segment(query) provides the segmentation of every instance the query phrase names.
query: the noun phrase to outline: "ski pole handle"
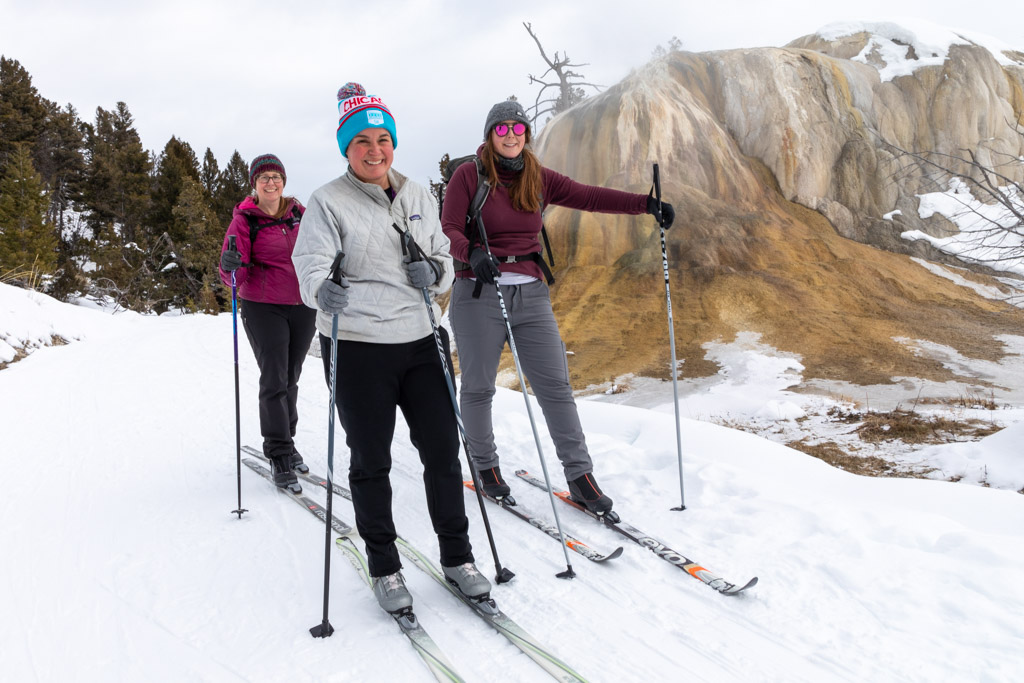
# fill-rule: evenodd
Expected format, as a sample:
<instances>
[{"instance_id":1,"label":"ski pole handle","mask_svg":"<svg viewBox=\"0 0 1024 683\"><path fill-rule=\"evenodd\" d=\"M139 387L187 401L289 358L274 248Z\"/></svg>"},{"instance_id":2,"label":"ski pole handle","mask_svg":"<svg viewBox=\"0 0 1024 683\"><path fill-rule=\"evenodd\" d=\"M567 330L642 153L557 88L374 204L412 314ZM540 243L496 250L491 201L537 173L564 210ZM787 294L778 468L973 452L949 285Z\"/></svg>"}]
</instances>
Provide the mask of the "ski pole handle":
<instances>
[{"instance_id":1,"label":"ski pole handle","mask_svg":"<svg viewBox=\"0 0 1024 683\"><path fill-rule=\"evenodd\" d=\"M233 251L237 252L236 240L236 236L232 235L228 237L228 251ZM248 267L253 264L242 262L240 267ZM234 272L236 271L232 271L232 278L234 281Z\"/></svg>"},{"instance_id":2,"label":"ski pole handle","mask_svg":"<svg viewBox=\"0 0 1024 683\"><path fill-rule=\"evenodd\" d=\"M655 198L658 205L659 217L661 214L662 206L660 176L658 163L653 163L653 181L655 193Z\"/></svg>"},{"instance_id":3,"label":"ski pole handle","mask_svg":"<svg viewBox=\"0 0 1024 683\"><path fill-rule=\"evenodd\" d=\"M414 262L422 260L416 248L415 250L413 239L411 233L407 230L400 235L403 243L403 247L407 254L409 255L410 261Z\"/></svg>"},{"instance_id":4,"label":"ski pole handle","mask_svg":"<svg viewBox=\"0 0 1024 683\"><path fill-rule=\"evenodd\" d=\"M341 263L344 258L344 254L339 248L332 263L328 278L330 280L336 284L341 285Z\"/></svg>"}]
</instances>

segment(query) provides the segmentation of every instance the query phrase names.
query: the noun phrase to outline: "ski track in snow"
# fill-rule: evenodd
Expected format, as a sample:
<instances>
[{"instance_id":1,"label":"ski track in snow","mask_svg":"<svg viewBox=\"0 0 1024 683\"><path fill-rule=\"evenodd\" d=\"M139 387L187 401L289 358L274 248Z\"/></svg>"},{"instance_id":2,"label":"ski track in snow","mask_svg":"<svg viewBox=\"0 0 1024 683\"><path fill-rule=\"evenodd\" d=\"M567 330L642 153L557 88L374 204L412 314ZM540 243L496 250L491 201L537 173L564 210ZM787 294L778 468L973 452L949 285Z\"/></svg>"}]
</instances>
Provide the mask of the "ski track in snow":
<instances>
[{"instance_id":1,"label":"ski track in snow","mask_svg":"<svg viewBox=\"0 0 1024 683\"><path fill-rule=\"evenodd\" d=\"M501 560L517 577L492 592L503 611L592 681L681 679L707 681L1015 680L1024 668L1023 499L1011 491L924 480L859 478L756 436L701 422L683 420L685 512L669 510L680 503L674 418L664 412L591 401L578 401L601 483L624 519L733 583L760 576L759 584L740 596L726 597L560 502L563 528L603 553L623 545L623 556L600 566L570 552L576 580L557 579L566 562L558 543L491 504L485 504ZM81 341L42 350L0 372L0 405L6 454L38 468L1 499L4 592L0 600L0 668L15 681L257 681L434 680L342 553L331 547L330 619L337 631L331 639L312 639L307 630L322 618L324 527L244 466L242 472L244 517L236 518L231 315L157 318L92 312ZM408 562L404 570L421 622L468 680L550 681L535 664ZM516 468L542 474L521 394L498 389L494 423L504 471L522 505L552 519L548 495L514 478ZM398 532L437 562L437 547L426 512L420 466L400 415L393 450L394 509ZM301 387L298 445L314 472L326 474L327 392L319 359L308 358ZM244 335L240 335L242 442L259 446L256 412L257 371ZM477 562L493 578L493 563L474 493L465 493ZM556 488L566 484L535 403L548 471ZM340 425L336 433L335 477L344 484L348 455ZM334 497L335 514L353 523L349 501ZM306 495L325 503L324 490L305 484Z\"/></svg>"}]
</instances>

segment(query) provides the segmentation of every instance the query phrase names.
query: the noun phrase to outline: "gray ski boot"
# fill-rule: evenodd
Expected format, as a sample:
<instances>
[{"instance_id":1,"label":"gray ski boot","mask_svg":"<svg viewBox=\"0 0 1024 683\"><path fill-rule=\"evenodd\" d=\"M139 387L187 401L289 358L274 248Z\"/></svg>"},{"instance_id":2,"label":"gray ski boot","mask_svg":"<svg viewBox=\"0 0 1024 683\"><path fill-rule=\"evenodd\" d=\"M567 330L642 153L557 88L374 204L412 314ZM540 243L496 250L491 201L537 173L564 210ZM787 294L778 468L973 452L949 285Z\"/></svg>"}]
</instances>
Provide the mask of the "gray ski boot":
<instances>
[{"instance_id":1,"label":"gray ski boot","mask_svg":"<svg viewBox=\"0 0 1024 683\"><path fill-rule=\"evenodd\" d=\"M491 586L489 580L478 571L472 562L452 567L442 567L443 572L449 584L453 585L464 595L474 601L480 601L488 599Z\"/></svg>"},{"instance_id":2,"label":"gray ski boot","mask_svg":"<svg viewBox=\"0 0 1024 683\"><path fill-rule=\"evenodd\" d=\"M372 585L373 592L383 610L391 614L411 612L412 598L405 585L404 578L399 571L389 575L373 578Z\"/></svg>"}]
</instances>

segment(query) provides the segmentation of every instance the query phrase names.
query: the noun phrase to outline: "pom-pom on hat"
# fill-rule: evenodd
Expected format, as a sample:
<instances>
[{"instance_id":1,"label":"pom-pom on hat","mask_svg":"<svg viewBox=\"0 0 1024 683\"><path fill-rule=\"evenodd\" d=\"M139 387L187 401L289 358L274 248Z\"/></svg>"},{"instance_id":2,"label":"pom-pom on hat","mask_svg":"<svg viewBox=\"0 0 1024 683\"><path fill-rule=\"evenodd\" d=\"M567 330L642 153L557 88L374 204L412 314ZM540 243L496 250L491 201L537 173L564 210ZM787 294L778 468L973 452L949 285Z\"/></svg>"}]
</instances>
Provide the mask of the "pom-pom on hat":
<instances>
[{"instance_id":1,"label":"pom-pom on hat","mask_svg":"<svg viewBox=\"0 0 1024 683\"><path fill-rule=\"evenodd\" d=\"M251 187L255 188L257 176L263 173L276 171L280 173L285 183L286 181L286 173L283 164L277 156L272 154L265 154L256 157L251 163L249 171L249 180Z\"/></svg>"},{"instance_id":2,"label":"pom-pom on hat","mask_svg":"<svg viewBox=\"0 0 1024 683\"><path fill-rule=\"evenodd\" d=\"M347 149L352 139L362 131L368 128L385 128L390 134L394 148L397 148L397 133L394 119L387 107L379 97L368 96L362 85L354 82L348 82L337 93L339 116L339 123L336 136L341 153L347 158Z\"/></svg>"},{"instance_id":3,"label":"pom-pom on hat","mask_svg":"<svg viewBox=\"0 0 1024 683\"><path fill-rule=\"evenodd\" d=\"M487 116L483 133L483 140L487 140L493 127L497 124L504 121L517 121L525 124L530 131L530 122L526 115L522 106L517 101L511 100L507 100L493 105Z\"/></svg>"}]
</instances>

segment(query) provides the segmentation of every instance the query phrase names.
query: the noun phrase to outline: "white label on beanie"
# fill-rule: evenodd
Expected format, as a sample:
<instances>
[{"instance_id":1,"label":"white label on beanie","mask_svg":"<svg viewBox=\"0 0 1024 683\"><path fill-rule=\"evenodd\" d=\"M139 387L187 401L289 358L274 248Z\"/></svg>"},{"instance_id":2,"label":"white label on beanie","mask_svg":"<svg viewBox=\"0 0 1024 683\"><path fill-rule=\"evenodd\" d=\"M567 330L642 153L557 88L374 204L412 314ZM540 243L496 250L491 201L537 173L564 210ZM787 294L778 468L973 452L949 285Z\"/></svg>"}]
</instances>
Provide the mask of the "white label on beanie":
<instances>
[{"instance_id":1,"label":"white label on beanie","mask_svg":"<svg viewBox=\"0 0 1024 683\"><path fill-rule=\"evenodd\" d=\"M371 109L366 112L367 116L367 120L370 125L374 125L376 126L383 125L384 121L383 113L379 110Z\"/></svg>"}]
</instances>

